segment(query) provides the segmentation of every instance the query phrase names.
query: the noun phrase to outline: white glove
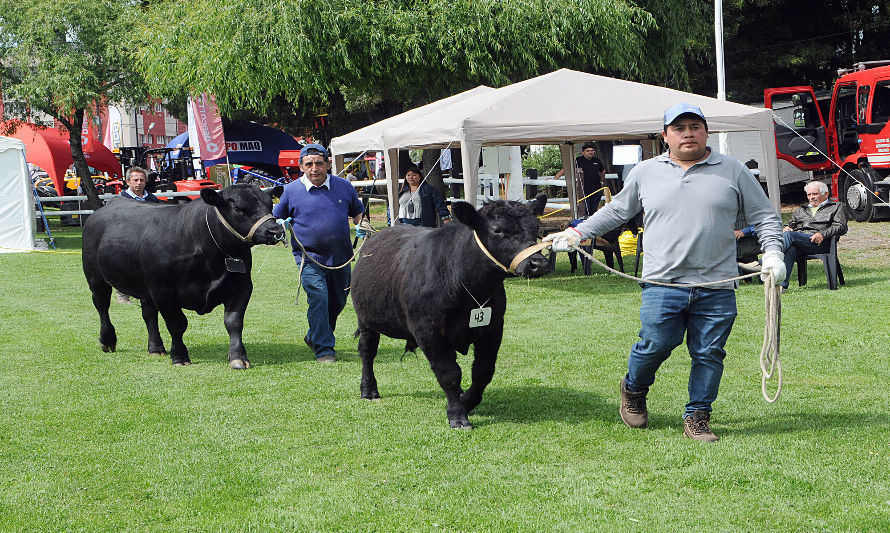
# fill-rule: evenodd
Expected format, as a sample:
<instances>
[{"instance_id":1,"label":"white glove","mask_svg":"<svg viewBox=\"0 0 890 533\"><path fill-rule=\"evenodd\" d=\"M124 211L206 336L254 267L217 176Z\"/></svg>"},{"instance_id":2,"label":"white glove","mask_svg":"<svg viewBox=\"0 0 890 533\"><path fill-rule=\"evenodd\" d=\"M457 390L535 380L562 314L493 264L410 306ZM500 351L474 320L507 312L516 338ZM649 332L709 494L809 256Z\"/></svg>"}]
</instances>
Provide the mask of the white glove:
<instances>
[{"instance_id":1,"label":"white glove","mask_svg":"<svg viewBox=\"0 0 890 533\"><path fill-rule=\"evenodd\" d=\"M570 227L560 232L554 233L545 236L542 240L544 242L551 242L553 252L567 252L572 251L579 246L583 236L580 232L573 227Z\"/></svg>"},{"instance_id":2,"label":"white glove","mask_svg":"<svg viewBox=\"0 0 890 533\"><path fill-rule=\"evenodd\" d=\"M772 273L775 284L781 283L786 277L786 268L784 262L784 256L783 252L772 250L765 253L762 258L761 280L766 281L769 273Z\"/></svg>"}]
</instances>

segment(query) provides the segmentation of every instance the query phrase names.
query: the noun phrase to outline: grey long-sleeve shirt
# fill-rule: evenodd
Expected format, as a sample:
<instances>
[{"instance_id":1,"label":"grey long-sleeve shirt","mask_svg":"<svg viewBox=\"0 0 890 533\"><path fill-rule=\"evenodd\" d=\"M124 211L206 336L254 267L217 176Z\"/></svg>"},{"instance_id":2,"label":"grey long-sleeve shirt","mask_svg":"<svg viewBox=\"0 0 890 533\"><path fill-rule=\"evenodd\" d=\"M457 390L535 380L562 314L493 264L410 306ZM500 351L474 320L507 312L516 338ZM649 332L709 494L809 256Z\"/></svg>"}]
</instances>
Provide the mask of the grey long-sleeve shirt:
<instances>
[{"instance_id":1,"label":"grey long-sleeve shirt","mask_svg":"<svg viewBox=\"0 0 890 533\"><path fill-rule=\"evenodd\" d=\"M739 218L754 226L763 251L783 251L781 221L756 179L742 163L730 157L711 151L709 157L685 171L665 153L635 166L630 173L621 192L609 203L575 228L586 237L602 235L644 210L644 278L665 282L688 283L716 281L737 276L736 243L733 231ZM712 288L734 288L735 284L730 282Z\"/></svg>"}]
</instances>

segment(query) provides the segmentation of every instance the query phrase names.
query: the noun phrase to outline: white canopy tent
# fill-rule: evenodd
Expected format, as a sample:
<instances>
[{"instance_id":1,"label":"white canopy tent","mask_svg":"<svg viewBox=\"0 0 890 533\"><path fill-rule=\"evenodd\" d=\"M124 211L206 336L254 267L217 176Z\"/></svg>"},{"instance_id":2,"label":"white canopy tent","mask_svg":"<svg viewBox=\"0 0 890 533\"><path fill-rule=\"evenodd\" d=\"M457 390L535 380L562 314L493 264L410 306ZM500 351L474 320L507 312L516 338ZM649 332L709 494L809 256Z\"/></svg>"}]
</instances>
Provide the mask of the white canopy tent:
<instances>
[{"instance_id":1,"label":"white canopy tent","mask_svg":"<svg viewBox=\"0 0 890 533\"><path fill-rule=\"evenodd\" d=\"M359 153L367 151L383 151L387 148L383 144L383 134L385 130L406 122L421 118L439 109L446 107L462 100L490 92L496 89L485 86L479 86L469 90L405 112L370 125L342 136L332 139L330 146L331 151L334 155L334 170L339 173L344 166L344 154L351 153Z\"/></svg>"},{"instance_id":2,"label":"white canopy tent","mask_svg":"<svg viewBox=\"0 0 890 533\"><path fill-rule=\"evenodd\" d=\"M376 146L386 151L388 187L391 210L397 205L398 149L461 147L466 201L476 203L479 155L482 146L533 144L560 144L564 169L573 176L574 161L572 144L576 141L626 139L655 139L663 129L663 111L682 101L699 106L707 118L710 132L758 131L765 159L760 170L767 182L769 195L778 213L780 206L772 111L660 87L562 69L552 73L494 90L484 91L441 105L419 116L402 118L382 127L382 142ZM334 153L359 151L355 145L347 146L338 142L338 138L331 142ZM570 202L574 205L574 189L568 186Z\"/></svg>"},{"instance_id":3,"label":"white canopy tent","mask_svg":"<svg viewBox=\"0 0 890 533\"><path fill-rule=\"evenodd\" d=\"M36 246L35 241L35 199L25 156L25 145L21 140L0 136L0 253L35 250Z\"/></svg>"}]
</instances>

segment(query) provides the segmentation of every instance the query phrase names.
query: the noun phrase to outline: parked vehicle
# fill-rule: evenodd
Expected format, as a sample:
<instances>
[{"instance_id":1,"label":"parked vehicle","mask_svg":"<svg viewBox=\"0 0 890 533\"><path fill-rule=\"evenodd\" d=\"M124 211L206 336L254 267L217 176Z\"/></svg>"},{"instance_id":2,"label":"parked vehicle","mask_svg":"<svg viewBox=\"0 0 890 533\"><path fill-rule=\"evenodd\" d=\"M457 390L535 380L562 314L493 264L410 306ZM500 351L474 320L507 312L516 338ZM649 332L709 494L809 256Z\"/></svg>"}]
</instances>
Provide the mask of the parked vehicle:
<instances>
[{"instance_id":1,"label":"parked vehicle","mask_svg":"<svg viewBox=\"0 0 890 533\"><path fill-rule=\"evenodd\" d=\"M859 62L854 68L840 71L832 92L827 117L823 115L812 87L804 86L769 88L764 91L765 106L773 109L776 116L776 141L777 157L803 170L813 171L815 177L830 177L832 197L846 205L851 219L862 222L890 215L890 108L890 61Z\"/></svg>"},{"instance_id":2,"label":"parked vehicle","mask_svg":"<svg viewBox=\"0 0 890 533\"><path fill-rule=\"evenodd\" d=\"M205 188L221 189L220 185L209 179L197 179L190 152L187 148L182 149L164 148L146 149L142 147L128 147L120 149L120 157L124 172L132 166L138 166L148 169L147 184L146 189L150 192L155 193L159 199L173 203L186 202L198 198L200 189ZM165 197L162 192L185 192L194 190L196 194L183 197Z\"/></svg>"}]
</instances>

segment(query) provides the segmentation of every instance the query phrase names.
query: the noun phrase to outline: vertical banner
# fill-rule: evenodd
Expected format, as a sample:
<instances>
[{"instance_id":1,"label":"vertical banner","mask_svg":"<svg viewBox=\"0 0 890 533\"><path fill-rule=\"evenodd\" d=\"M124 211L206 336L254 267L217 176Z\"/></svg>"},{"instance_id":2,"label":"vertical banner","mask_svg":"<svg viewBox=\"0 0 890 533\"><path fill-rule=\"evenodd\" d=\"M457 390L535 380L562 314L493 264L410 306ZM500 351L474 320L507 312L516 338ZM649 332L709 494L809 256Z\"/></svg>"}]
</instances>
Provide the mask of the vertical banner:
<instances>
[{"instance_id":1,"label":"vertical banner","mask_svg":"<svg viewBox=\"0 0 890 533\"><path fill-rule=\"evenodd\" d=\"M190 126L190 144L198 149L202 160L217 160L227 156L225 141L222 123L215 100L212 96L208 97L205 92L199 97L191 101L191 117L195 127L196 137L192 139Z\"/></svg>"},{"instance_id":2,"label":"vertical banner","mask_svg":"<svg viewBox=\"0 0 890 533\"><path fill-rule=\"evenodd\" d=\"M85 117L81 132L81 141L84 152L90 152L94 151L93 145L98 143L98 134L96 126L90 117Z\"/></svg>"},{"instance_id":3,"label":"vertical banner","mask_svg":"<svg viewBox=\"0 0 890 533\"><path fill-rule=\"evenodd\" d=\"M107 113L103 131L103 144L108 148L113 151L122 147L122 118L119 110L114 106L108 106Z\"/></svg>"}]
</instances>

